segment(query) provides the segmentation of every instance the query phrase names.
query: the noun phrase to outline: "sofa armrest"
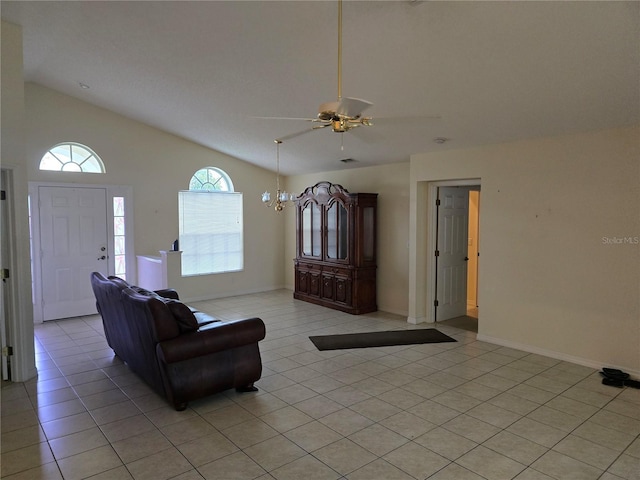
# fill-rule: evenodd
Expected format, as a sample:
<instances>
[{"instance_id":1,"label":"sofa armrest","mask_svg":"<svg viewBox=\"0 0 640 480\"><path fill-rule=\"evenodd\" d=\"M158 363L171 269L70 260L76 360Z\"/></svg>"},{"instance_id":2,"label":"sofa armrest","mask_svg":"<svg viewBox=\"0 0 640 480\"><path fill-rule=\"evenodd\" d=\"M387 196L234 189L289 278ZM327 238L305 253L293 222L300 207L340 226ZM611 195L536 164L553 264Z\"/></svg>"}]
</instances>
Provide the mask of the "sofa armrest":
<instances>
[{"instance_id":1,"label":"sofa armrest","mask_svg":"<svg viewBox=\"0 0 640 480\"><path fill-rule=\"evenodd\" d=\"M176 290L172 289L160 289L153 292L155 293L162 297L177 300L179 300L179 296Z\"/></svg>"},{"instance_id":2,"label":"sofa armrest","mask_svg":"<svg viewBox=\"0 0 640 480\"><path fill-rule=\"evenodd\" d=\"M197 332L186 333L172 339L158 343L156 349L159 359L167 364L181 361L258 342L265 338L265 326L261 318L249 318L226 323L218 322L202 326Z\"/></svg>"}]
</instances>

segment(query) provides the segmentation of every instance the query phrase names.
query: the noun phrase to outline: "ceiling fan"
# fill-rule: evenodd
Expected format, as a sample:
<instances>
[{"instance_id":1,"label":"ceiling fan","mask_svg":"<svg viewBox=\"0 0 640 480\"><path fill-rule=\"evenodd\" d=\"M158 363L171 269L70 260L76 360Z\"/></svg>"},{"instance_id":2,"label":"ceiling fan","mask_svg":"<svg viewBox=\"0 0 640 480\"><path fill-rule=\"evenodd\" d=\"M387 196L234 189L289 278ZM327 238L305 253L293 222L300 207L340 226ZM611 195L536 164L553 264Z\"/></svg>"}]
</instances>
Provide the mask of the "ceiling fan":
<instances>
[{"instance_id":1,"label":"ceiling fan","mask_svg":"<svg viewBox=\"0 0 640 480\"><path fill-rule=\"evenodd\" d=\"M256 117L259 118L289 120L298 120L312 122L315 124L310 128L281 137L277 140L283 141L317 130L324 129L330 127L333 132L340 133L344 133L354 128L361 126L373 126L372 118L362 116L362 112L373 105L371 102L356 98L342 97L342 0L338 0L338 95L336 101L322 103L319 108L316 118L265 117Z\"/></svg>"},{"instance_id":2,"label":"ceiling fan","mask_svg":"<svg viewBox=\"0 0 640 480\"><path fill-rule=\"evenodd\" d=\"M313 118L267 117L253 117L255 118L305 121L313 123L312 127L280 137L276 141L282 142L316 130L329 128L335 133L345 133L357 127L373 125L373 117L363 117L362 113L374 104L366 100L349 97L342 97L342 0L338 0L338 55L337 80L338 84L336 101L322 103L319 107L317 116ZM412 122L427 119L440 119L440 115L431 115L416 117L396 117L392 118L386 117L377 117L378 119L391 120L408 120Z\"/></svg>"}]
</instances>

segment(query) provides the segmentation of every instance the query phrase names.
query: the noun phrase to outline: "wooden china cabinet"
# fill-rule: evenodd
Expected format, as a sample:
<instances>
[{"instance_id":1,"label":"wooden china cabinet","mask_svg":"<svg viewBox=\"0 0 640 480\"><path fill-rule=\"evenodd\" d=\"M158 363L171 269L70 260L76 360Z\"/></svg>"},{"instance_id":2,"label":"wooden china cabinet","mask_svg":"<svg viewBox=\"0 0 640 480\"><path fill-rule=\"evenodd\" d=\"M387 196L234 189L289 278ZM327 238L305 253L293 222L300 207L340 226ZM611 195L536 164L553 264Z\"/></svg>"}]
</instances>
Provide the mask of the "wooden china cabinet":
<instances>
[{"instance_id":1,"label":"wooden china cabinet","mask_svg":"<svg viewBox=\"0 0 640 480\"><path fill-rule=\"evenodd\" d=\"M295 285L294 298L325 306L353 314L361 314L376 311L376 237L377 193L350 193L340 185L324 181L308 188L295 200L297 229L295 268Z\"/></svg>"}]
</instances>

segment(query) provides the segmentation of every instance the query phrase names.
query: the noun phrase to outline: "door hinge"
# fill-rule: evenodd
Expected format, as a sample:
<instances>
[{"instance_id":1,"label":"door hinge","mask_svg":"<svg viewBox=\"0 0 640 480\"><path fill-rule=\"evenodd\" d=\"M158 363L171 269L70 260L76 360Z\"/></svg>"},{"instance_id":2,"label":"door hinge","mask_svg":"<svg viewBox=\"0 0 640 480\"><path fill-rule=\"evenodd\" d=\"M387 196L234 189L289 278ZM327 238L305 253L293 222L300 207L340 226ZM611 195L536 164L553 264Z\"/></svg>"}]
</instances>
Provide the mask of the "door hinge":
<instances>
[{"instance_id":1,"label":"door hinge","mask_svg":"<svg viewBox=\"0 0 640 480\"><path fill-rule=\"evenodd\" d=\"M439 304L438 300L434 300L434 307L438 307L439 305Z\"/></svg>"},{"instance_id":2,"label":"door hinge","mask_svg":"<svg viewBox=\"0 0 640 480\"><path fill-rule=\"evenodd\" d=\"M13 347L11 346L6 346L2 348L2 356L8 357L13 355Z\"/></svg>"},{"instance_id":3,"label":"door hinge","mask_svg":"<svg viewBox=\"0 0 640 480\"><path fill-rule=\"evenodd\" d=\"M438 257L439 257L439 250L435 250L435 256Z\"/></svg>"},{"instance_id":4,"label":"door hinge","mask_svg":"<svg viewBox=\"0 0 640 480\"><path fill-rule=\"evenodd\" d=\"M0 278L4 280L10 278L10 270L6 268L2 268L1 270L0 268Z\"/></svg>"},{"instance_id":5,"label":"door hinge","mask_svg":"<svg viewBox=\"0 0 640 480\"><path fill-rule=\"evenodd\" d=\"M6 192L5 190L1 190L0 193L0 200L6 200Z\"/></svg>"},{"instance_id":6,"label":"door hinge","mask_svg":"<svg viewBox=\"0 0 640 480\"><path fill-rule=\"evenodd\" d=\"M440 206L441 202L442 201L438 198L437 200L436 198L436 206Z\"/></svg>"}]
</instances>

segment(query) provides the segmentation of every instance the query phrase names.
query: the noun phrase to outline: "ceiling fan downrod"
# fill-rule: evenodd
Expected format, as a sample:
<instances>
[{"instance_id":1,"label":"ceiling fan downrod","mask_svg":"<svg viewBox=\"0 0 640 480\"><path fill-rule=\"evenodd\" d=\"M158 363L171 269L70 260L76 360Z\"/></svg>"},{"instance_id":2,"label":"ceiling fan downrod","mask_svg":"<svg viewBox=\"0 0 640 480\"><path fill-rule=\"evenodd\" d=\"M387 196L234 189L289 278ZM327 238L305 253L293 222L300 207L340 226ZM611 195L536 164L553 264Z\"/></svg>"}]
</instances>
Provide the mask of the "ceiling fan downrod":
<instances>
[{"instance_id":1,"label":"ceiling fan downrod","mask_svg":"<svg viewBox=\"0 0 640 480\"><path fill-rule=\"evenodd\" d=\"M338 102L342 97L342 88L341 84L342 80L342 0L338 0L338 71Z\"/></svg>"}]
</instances>

